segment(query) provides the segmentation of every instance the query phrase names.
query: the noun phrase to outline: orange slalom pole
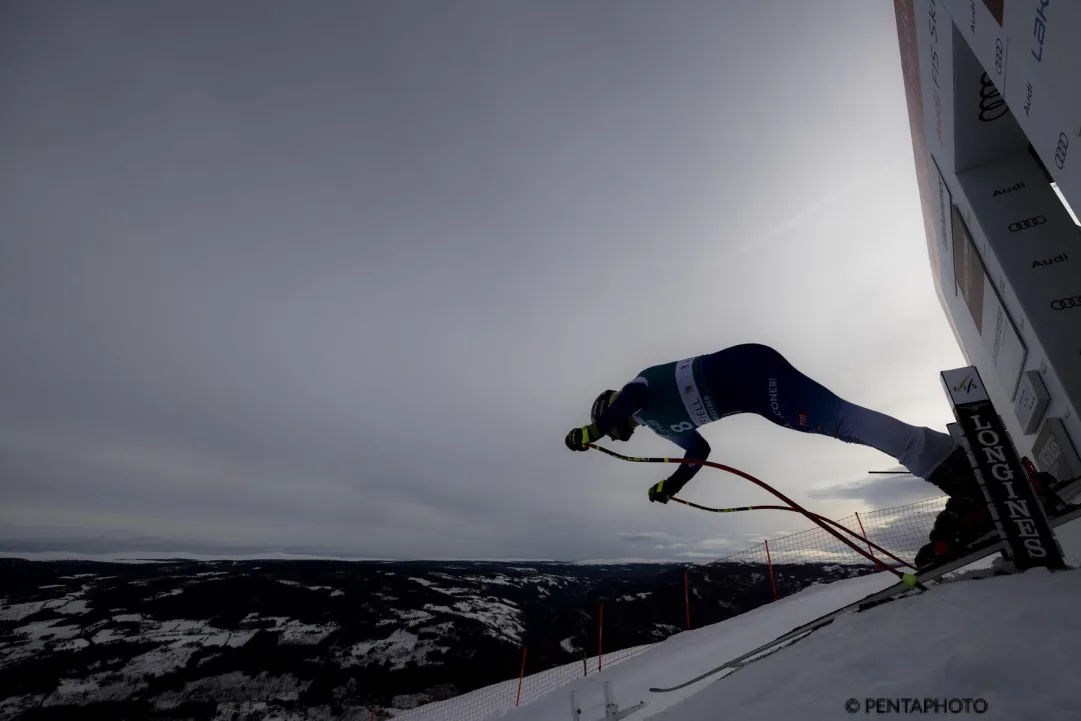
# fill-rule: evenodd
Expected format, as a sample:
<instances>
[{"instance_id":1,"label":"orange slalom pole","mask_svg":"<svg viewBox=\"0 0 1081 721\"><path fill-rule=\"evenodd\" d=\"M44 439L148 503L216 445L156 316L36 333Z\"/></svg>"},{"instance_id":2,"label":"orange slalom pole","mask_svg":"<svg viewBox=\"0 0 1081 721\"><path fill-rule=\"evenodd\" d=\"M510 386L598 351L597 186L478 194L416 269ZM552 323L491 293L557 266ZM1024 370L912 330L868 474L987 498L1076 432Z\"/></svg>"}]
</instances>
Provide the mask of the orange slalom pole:
<instances>
[{"instance_id":1,"label":"orange slalom pole","mask_svg":"<svg viewBox=\"0 0 1081 721\"><path fill-rule=\"evenodd\" d=\"M867 535L865 531L861 520L857 511L855 513L856 518L861 531L861 535L862 535L866 538ZM875 563L876 569L880 569L884 566L875 559ZM868 550L873 559L874 557L873 551L872 551L869 543L868 546Z\"/></svg>"},{"instance_id":2,"label":"orange slalom pole","mask_svg":"<svg viewBox=\"0 0 1081 721\"><path fill-rule=\"evenodd\" d=\"M603 603L599 605L598 652L598 673L602 667L602 645L603 623Z\"/></svg>"},{"instance_id":3,"label":"orange slalom pole","mask_svg":"<svg viewBox=\"0 0 1081 721\"><path fill-rule=\"evenodd\" d=\"M517 695L516 702L515 706L518 707L520 699L520 694L522 685L522 681L524 676L524 671L526 660L527 647L523 647L522 661Z\"/></svg>"}]
</instances>

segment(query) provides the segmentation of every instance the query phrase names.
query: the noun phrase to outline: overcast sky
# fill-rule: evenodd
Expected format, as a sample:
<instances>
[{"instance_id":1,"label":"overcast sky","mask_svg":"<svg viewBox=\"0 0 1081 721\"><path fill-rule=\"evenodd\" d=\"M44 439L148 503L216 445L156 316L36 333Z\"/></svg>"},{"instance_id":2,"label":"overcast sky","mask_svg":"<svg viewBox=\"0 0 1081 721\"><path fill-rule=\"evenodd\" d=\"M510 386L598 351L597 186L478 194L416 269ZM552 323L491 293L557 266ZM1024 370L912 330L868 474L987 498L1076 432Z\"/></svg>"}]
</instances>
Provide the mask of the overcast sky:
<instances>
[{"instance_id":1,"label":"overcast sky","mask_svg":"<svg viewBox=\"0 0 1081 721\"><path fill-rule=\"evenodd\" d=\"M854 402L941 430L952 419L937 372L965 364L933 290L919 205L891 2L713 1L353 2L99 2L5 3L0 13L0 548L9 552L295 553L384 558L704 559L809 525L794 514L769 511L718 516L676 504L650 504L645 491L674 469L566 450L566 431L585 423L596 393L629 381L644 367L751 341L774 345L800 369ZM740 468L831 517L940 495L921 480L865 473L899 467L879 451L783 430L756 416L734 416L702 428L716 461ZM680 495L707 506L776 502L740 478L705 468ZM629 444L604 444L630 454L682 456L682 450L642 430Z\"/></svg>"}]
</instances>

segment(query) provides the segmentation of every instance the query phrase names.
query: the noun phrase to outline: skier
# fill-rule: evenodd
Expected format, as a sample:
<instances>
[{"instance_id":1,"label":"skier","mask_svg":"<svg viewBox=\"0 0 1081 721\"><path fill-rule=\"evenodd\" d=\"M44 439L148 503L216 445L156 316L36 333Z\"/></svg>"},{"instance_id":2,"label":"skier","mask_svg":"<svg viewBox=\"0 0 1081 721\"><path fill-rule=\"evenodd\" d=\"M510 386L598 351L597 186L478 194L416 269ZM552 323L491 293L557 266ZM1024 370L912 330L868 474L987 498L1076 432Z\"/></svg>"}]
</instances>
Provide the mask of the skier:
<instances>
[{"instance_id":1,"label":"skier","mask_svg":"<svg viewBox=\"0 0 1081 721\"><path fill-rule=\"evenodd\" d=\"M629 441L637 426L646 426L686 451L684 459L706 460L712 450L697 428L731 415L751 412L780 426L802 432L832 436L844 442L868 446L890 455L916 476L927 481L949 496L945 509L937 517L926 544L915 557L917 568L952 557L973 541L995 528L965 449L945 433L910 425L884 414L850 403L799 371L780 352L763 344L745 343L707 354L646 368L618 391L606 390L593 401L590 424L570 430L564 442L573 451L588 450L586 445L606 436L615 441ZM702 466L682 463L672 475L648 488L649 501L664 503L681 491Z\"/></svg>"}]
</instances>

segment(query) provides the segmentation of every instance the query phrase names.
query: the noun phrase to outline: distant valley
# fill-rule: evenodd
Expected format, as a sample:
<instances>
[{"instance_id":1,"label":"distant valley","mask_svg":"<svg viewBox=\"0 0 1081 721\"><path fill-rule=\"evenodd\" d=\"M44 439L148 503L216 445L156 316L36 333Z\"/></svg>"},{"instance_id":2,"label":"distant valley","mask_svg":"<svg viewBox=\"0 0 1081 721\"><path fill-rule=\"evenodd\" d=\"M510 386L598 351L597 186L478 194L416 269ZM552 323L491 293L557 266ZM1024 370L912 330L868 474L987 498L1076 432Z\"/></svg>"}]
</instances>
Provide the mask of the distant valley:
<instances>
[{"instance_id":1,"label":"distant valley","mask_svg":"<svg viewBox=\"0 0 1081 721\"><path fill-rule=\"evenodd\" d=\"M660 641L686 628L684 572L688 571L690 620L695 627L731 618L774 599L766 567L733 563L690 566L667 564L574 565L561 563L264 561L105 563L0 559L0 721L111 718L224 720L259 719L369 718L367 709L375 708L379 718L518 676L524 646L528 648L526 675L597 654L599 610L603 603L603 650L607 652ZM812 584L871 572L871 566L802 564L774 567L777 590L782 597Z\"/></svg>"}]
</instances>

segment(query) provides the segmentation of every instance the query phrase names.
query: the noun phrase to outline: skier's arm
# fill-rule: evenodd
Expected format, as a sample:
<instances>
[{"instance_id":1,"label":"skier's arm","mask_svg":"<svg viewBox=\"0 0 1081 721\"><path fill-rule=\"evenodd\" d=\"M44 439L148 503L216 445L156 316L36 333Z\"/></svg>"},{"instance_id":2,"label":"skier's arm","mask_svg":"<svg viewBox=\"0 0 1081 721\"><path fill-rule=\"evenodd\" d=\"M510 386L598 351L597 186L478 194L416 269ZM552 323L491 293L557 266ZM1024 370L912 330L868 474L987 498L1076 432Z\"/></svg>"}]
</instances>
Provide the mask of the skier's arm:
<instances>
[{"instance_id":1,"label":"skier's arm","mask_svg":"<svg viewBox=\"0 0 1081 721\"><path fill-rule=\"evenodd\" d=\"M674 442L686 451L684 459L707 460L712 448L696 429L672 438ZM691 479L703 467L698 464L681 464L671 476L664 481L663 490L669 495L676 495Z\"/></svg>"}]
</instances>

